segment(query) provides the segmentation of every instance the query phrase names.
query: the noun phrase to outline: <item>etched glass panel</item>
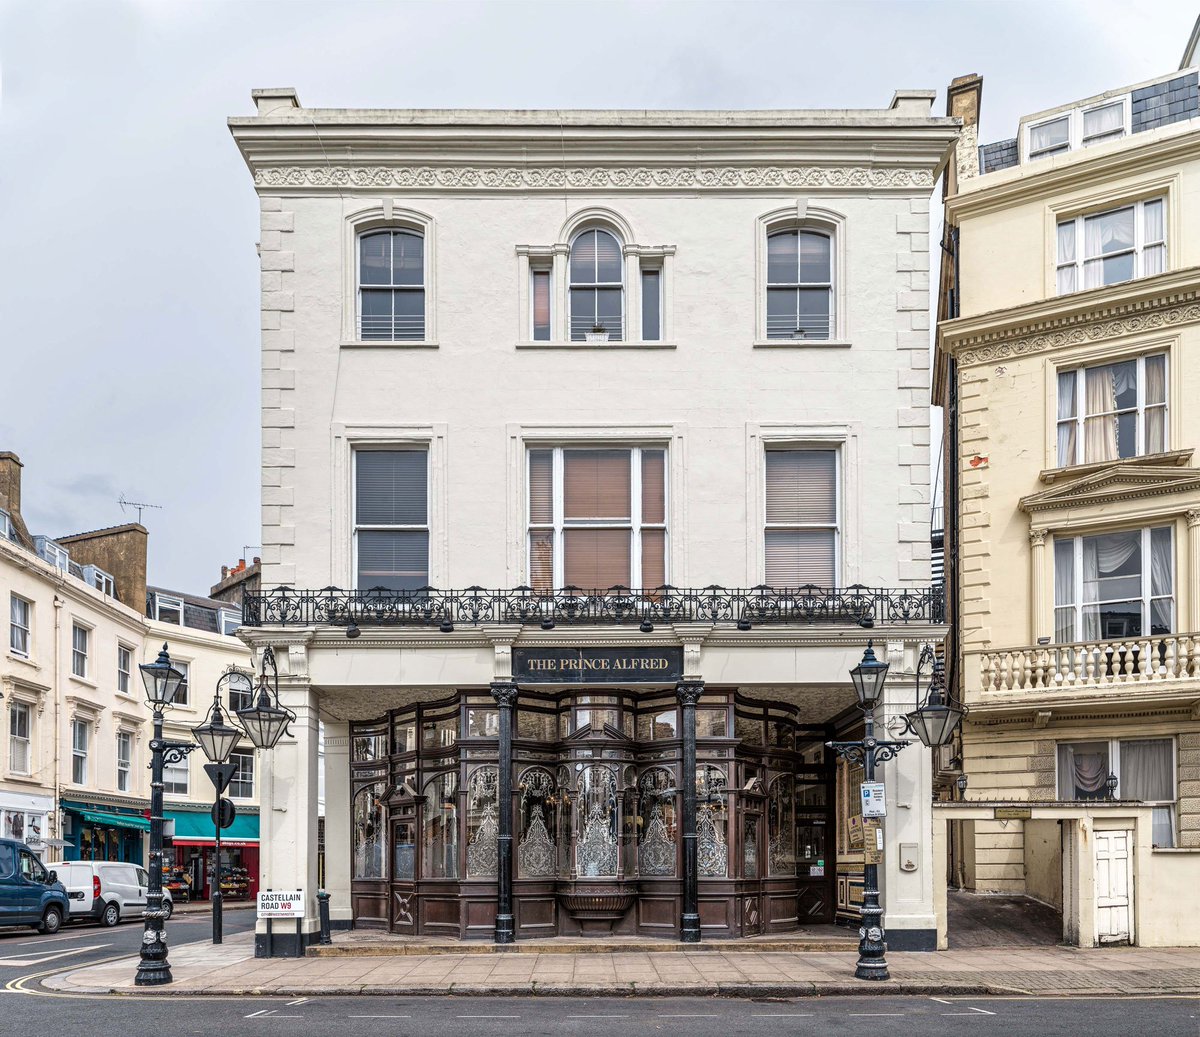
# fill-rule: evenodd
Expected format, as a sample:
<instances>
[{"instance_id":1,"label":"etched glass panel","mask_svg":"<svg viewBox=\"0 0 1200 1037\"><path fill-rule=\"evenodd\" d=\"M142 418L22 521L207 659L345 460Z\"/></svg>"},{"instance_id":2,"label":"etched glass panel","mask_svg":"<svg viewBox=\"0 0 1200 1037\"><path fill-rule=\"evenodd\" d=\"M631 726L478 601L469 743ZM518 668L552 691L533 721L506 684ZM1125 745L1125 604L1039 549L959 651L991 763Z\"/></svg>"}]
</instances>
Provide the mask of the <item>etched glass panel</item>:
<instances>
[{"instance_id":1,"label":"etched glass panel","mask_svg":"<svg viewBox=\"0 0 1200 1037\"><path fill-rule=\"evenodd\" d=\"M639 783L641 810L638 821L638 866L640 874L647 876L673 876L675 871L678 830L676 812L676 789L673 777L666 768L656 767L644 772Z\"/></svg>"},{"instance_id":2,"label":"etched glass panel","mask_svg":"<svg viewBox=\"0 0 1200 1037\"><path fill-rule=\"evenodd\" d=\"M743 821L743 877L748 878L757 878L759 874L758 859L758 818L746 817Z\"/></svg>"},{"instance_id":3,"label":"etched glass panel","mask_svg":"<svg viewBox=\"0 0 1200 1037\"><path fill-rule=\"evenodd\" d=\"M717 767L700 765L697 774L697 857L699 874L703 877L726 877L728 865L728 848L726 839L727 813L726 791L727 781L725 772Z\"/></svg>"},{"instance_id":4,"label":"etched glass panel","mask_svg":"<svg viewBox=\"0 0 1200 1037\"><path fill-rule=\"evenodd\" d=\"M386 788L385 782L378 782L357 791L353 805L353 843L354 879L375 880L386 878L385 866L384 811L383 798Z\"/></svg>"},{"instance_id":5,"label":"etched glass panel","mask_svg":"<svg viewBox=\"0 0 1200 1037\"><path fill-rule=\"evenodd\" d=\"M768 875L795 875L795 804L794 781L791 775L779 775L771 781L768 790L767 811L768 833Z\"/></svg>"},{"instance_id":6,"label":"etched glass panel","mask_svg":"<svg viewBox=\"0 0 1200 1037\"><path fill-rule=\"evenodd\" d=\"M552 833L556 830L557 800L555 782L550 772L541 768L530 768L523 773L519 784L521 812L518 852L518 876L524 878L553 877L556 871L557 849Z\"/></svg>"},{"instance_id":7,"label":"etched glass panel","mask_svg":"<svg viewBox=\"0 0 1200 1037\"><path fill-rule=\"evenodd\" d=\"M498 800L498 768L488 766L478 768L472 773L468 782L467 813L467 878L493 877L497 874Z\"/></svg>"},{"instance_id":8,"label":"etched glass panel","mask_svg":"<svg viewBox=\"0 0 1200 1037\"><path fill-rule=\"evenodd\" d=\"M577 803L579 835L576 850L576 872L581 877L615 877L617 870L617 839L619 816L617 797L618 787L615 772L610 767L594 765L580 771Z\"/></svg>"},{"instance_id":9,"label":"etched glass panel","mask_svg":"<svg viewBox=\"0 0 1200 1037\"><path fill-rule=\"evenodd\" d=\"M422 856L423 878L457 878L458 873L457 828L457 772L450 771L429 779L424 786L425 803L422 842Z\"/></svg>"}]
</instances>

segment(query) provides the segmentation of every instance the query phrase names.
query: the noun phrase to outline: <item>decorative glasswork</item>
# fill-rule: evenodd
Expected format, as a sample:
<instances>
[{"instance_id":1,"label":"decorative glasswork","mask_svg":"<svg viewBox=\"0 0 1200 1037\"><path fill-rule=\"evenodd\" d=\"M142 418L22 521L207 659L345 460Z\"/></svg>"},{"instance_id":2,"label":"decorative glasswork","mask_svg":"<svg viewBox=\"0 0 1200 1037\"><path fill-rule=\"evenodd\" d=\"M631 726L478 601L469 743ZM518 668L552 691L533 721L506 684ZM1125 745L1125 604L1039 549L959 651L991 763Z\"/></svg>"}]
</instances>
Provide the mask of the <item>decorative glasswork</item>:
<instances>
[{"instance_id":1,"label":"decorative glasswork","mask_svg":"<svg viewBox=\"0 0 1200 1037\"><path fill-rule=\"evenodd\" d=\"M703 877L725 877L728 869L728 848L725 834L726 826L726 802L725 795L727 784L725 772L719 768L701 764L697 771L697 857L699 874Z\"/></svg>"},{"instance_id":2,"label":"decorative glasswork","mask_svg":"<svg viewBox=\"0 0 1200 1037\"><path fill-rule=\"evenodd\" d=\"M457 828L457 772L449 771L429 779L425 784L423 793L426 797L424 812L422 843L422 869L424 878L457 878L458 873Z\"/></svg>"},{"instance_id":3,"label":"decorative glasswork","mask_svg":"<svg viewBox=\"0 0 1200 1037\"><path fill-rule=\"evenodd\" d=\"M393 879L398 880L413 880L415 876L415 824L411 822L398 822L394 825L393 838L394 857L393 866Z\"/></svg>"},{"instance_id":4,"label":"decorative glasswork","mask_svg":"<svg viewBox=\"0 0 1200 1037\"><path fill-rule=\"evenodd\" d=\"M496 877L498 862L497 840L498 832L498 771L496 767L487 766L475 769L468 780L467 811L467 878Z\"/></svg>"},{"instance_id":5,"label":"decorative glasswork","mask_svg":"<svg viewBox=\"0 0 1200 1037\"><path fill-rule=\"evenodd\" d=\"M757 878L759 874L758 863L758 818L745 818L743 825L743 877L748 878Z\"/></svg>"},{"instance_id":6,"label":"decorative glasswork","mask_svg":"<svg viewBox=\"0 0 1200 1037\"><path fill-rule=\"evenodd\" d=\"M647 876L671 876L675 875L677 826L675 811L676 788L671 774L666 768L656 767L643 772L639 784L642 807L638 853L638 866L640 874Z\"/></svg>"},{"instance_id":7,"label":"decorative glasswork","mask_svg":"<svg viewBox=\"0 0 1200 1037\"><path fill-rule=\"evenodd\" d=\"M581 877L615 877L617 872L618 845L617 840L618 823L617 782L614 770L607 766L593 765L584 768L580 773L577 806L580 832L576 850L576 872Z\"/></svg>"},{"instance_id":8,"label":"decorative glasswork","mask_svg":"<svg viewBox=\"0 0 1200 1037\"><path fill-rule=\"evenodd\" d=\"M795 807L794 780L791 775L780 775L772 779L768 787L767 807L768 857L768 875L795 875Z\"/></svg>"},{"instance_id":9,"label":"decorative glasswork","mask_svg":"<svg viewBox=\"0 0 1200 1037\"><path fill-rule=\"evenodd\" d=\"M385 782L378 782L361 789L355 795L353 805L353 823L354 879L378 880L386 878L385 865L384 809L383 798L387 788Z\"/></svg>"},{"instance_id":10,"label":"decorative glasswork","mask_svg":"<svg viewBox=\"0 0 1200 1037\"><path fill-rule=\"evenodd\" d=\"M530 768L523 772L519 785L521 793L521 826L518 850L518 873L521 878L553 877L556 872L557 846L550 832L553 826L556 803L554 778L549 771L541 768Z\"/></svg>"}]
</instances>

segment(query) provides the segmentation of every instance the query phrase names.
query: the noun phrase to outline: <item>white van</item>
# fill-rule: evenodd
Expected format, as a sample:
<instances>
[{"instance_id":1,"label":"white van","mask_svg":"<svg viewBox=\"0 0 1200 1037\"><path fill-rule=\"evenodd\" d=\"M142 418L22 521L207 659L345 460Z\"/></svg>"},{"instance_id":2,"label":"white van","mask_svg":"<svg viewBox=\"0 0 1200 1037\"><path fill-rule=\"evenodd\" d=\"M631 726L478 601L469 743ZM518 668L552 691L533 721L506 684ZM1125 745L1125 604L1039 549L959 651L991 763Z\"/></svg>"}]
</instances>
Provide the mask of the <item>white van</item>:
<instances>
[{"instance_id":1,"label":"white van","mask_svg":"<svg viewBox=\"0 0 1200 1037\"><path fill-rule=\"evenodd\" d=\"M114 926L121 920L142 919L147 906L148 873L142 867L128 863L96 861L68 861L46 865L57 872L59 880L66 888L69 901L69 921L100 921L106 926ZM163 889L163 908L167 917L171 916L173 905L169 891Z\"/></svg>"}]
</instances>

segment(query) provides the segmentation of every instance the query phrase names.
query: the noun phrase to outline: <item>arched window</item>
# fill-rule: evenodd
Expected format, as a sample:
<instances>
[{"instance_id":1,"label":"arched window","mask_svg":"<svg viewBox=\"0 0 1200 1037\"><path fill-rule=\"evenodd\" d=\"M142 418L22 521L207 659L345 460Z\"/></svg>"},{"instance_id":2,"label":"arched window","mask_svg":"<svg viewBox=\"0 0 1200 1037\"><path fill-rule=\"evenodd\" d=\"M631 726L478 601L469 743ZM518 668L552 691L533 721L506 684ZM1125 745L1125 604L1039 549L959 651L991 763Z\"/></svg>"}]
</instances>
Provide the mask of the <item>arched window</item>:
<instances>
[{"instance_id":1,"label":"arched window","mask_svg":"<svg viewBox=\"0 0 1200 1037\"><path fill-rule=\"evenodd\" d=\"M585 341L588 335L607 335L608 341L621 341L623 337L624 289L622 245L613 234L603 229L590 229L581 232L572 241L570 253L570 287L569 296L570 336L572 341Z\"/></svg>"},{"instance_id":2,"label":"arched window","mask_svg":"<svg viewBox=\"0 0 1200 1037\"><path fill-rule=\"evenodd\" d=\"M816 230L793 228L771 232L767 238L767 337L771 339L826 340L831 339L834 327L833 242L831 235Z\"/></svg>"},{"instance_id":3,"label":"arched window","mask_svg":"<svg viewBox=\"0 0 1200 1037\"><path fill-rule=\"evenodd\" d=\"M458 870L457 774L452 771L435 776L426 782L423 791L425 797L422 846L422 869L424 878L457 878Z\"/></svg>"},{"instance_id":4,"label":"arched window","mask_svg":"<svg viewBox=\"0 0 1200 1037\"><path fill-rule=\"evenodd\" d=\"M425 301L424 238L420 232L404 229L381 229L359 234L358 314L360 339L366 341L422 341L425 337Z\"/></svg>"}]
</instances>

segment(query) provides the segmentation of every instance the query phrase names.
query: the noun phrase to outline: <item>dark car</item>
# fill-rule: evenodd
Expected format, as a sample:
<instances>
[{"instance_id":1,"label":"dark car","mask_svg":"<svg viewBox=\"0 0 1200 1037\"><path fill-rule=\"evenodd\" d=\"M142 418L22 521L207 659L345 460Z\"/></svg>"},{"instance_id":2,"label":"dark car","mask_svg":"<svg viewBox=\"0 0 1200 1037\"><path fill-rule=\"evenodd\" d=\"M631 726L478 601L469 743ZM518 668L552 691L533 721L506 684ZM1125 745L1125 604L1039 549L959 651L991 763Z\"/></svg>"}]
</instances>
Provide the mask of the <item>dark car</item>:
<instances>
[{"instance_id":1,"label":"dark car","mask_svg":"<svg viewBox=\"0 0 1200 1037\"><path fill-rule=\"evenodd\" d=\"M0 926L30 925L42 933L56 933L68 916L69 903L65 887L58 881L56 873L47 869L29 847L21 841L0 838Z\"/></svg>"}]
</instances>

